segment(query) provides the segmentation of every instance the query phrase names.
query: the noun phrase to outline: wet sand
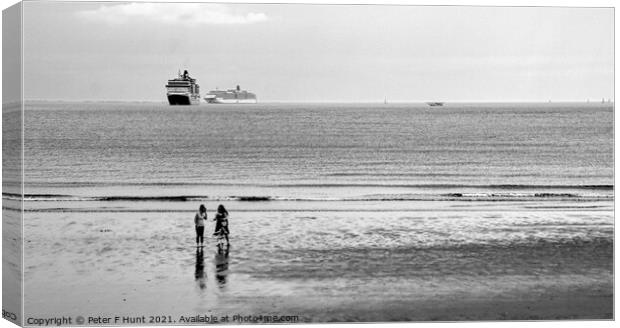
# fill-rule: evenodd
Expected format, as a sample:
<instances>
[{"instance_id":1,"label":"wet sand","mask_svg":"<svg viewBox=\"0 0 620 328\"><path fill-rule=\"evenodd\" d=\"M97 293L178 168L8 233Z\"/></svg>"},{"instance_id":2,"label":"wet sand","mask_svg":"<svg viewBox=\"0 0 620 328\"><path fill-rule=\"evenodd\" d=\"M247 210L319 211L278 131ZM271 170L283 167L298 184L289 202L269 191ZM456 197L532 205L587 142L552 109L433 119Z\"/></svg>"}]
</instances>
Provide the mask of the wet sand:
<instances>
[{"instance_id":1,"label":"wet sand","mask_svg":"<svg viewBox=\"0 0 620 328\"><path fill-rule=\"evenodd\" d=\"M234 213L231 220L232 234L229 252L219 252L212 237L202 251L194 246L192 221L188 213L26 213L25 306L26 317L71 316L138 316L165 315L179 323L180 316L212 315L216 316L257 315L293 316L292 320L307 322L370 321L581 319L611 319L613 315L613 214L607 211L555 211L506 213L471 212L459 213L280 212L276 213L252 212Z\"/></svg>"}]
</instances>

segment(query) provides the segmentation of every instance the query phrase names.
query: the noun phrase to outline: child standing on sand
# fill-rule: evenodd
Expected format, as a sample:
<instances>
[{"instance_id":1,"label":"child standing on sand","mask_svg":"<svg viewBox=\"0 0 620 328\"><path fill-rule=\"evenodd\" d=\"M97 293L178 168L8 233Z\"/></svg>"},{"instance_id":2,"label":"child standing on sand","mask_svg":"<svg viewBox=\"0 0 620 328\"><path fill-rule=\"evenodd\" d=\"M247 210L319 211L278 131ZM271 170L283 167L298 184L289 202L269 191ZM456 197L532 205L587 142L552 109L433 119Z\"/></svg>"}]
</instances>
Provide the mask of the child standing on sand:
<instances>
[{"instance_id":1,"label":"child standing on sand","mask_svg":"<svg viewBox=\"0 0 620 328\"><path fill-rule=\"evenodd\" d=\"M207 218L206 208L204 204L201 204L198 213L196 213L194 220L195 224L196 234L196 241L197 247L199 244L203 244L204 236L205 220L206 222Z\"/></svg>"},{"instance_id":2,"label":"child standing on sand","mask_svg":"<svg viewBox=\"0 0 620 328\"><path fill-rule=\"evenodd\" d=\"M217 212L214 219L216 221L216 225L214 235L223 234L225 237L227 245L231 245L229 243L229 239L228 234L229 236L228 217L229 215L227 211L221 203L218 207Z\"/></svg>"}]
</instances>

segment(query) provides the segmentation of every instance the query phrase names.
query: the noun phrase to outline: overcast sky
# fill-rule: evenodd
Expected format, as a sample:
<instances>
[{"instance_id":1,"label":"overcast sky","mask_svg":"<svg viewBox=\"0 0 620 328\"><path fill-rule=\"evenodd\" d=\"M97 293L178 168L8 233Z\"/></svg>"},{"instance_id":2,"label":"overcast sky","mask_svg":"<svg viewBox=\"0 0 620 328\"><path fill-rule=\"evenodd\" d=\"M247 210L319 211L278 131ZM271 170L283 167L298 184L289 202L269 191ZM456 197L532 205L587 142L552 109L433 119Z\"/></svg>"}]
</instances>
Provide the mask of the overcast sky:
<instances>
[{"instance_id":1,"label":"overcast sky","mask_svg":"<svg viewBox=\"0 0 620 328\"><path fill-rule=\"evenodd\" d=\"M237 85L256 93L260 101L383 101L385 96L391 101L497 101L596 100L613 97L613 8L474 7L310 5L260 5L153 3L71 3L24 2L24 82L26 99L75 100L130 100L165 101L165 82L185 68L198 80L203 97L207 90L232 88Z\"/></svg>"}]
</instances>

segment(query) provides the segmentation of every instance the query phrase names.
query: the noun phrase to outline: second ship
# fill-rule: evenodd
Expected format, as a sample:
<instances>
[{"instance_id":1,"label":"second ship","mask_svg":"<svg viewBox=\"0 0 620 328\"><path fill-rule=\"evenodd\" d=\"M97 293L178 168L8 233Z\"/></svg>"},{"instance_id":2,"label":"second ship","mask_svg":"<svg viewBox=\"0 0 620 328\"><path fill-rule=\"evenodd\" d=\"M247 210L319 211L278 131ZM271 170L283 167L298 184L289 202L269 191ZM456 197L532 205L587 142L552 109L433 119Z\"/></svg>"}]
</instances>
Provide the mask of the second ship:
<instances>
[{"instance_id":1,"label":"second ship","mask_svg":"<svg viewBox=\"0 0 620 328\"><path fill-rule=\"evenodd\" d=\"M213 90L208 92L204 98L207 103L224 104L253 104L257 103L257 99L255 94L246 90L242 90L238 84L235 89L221 90Z\"/></svg>"}]
</instances>

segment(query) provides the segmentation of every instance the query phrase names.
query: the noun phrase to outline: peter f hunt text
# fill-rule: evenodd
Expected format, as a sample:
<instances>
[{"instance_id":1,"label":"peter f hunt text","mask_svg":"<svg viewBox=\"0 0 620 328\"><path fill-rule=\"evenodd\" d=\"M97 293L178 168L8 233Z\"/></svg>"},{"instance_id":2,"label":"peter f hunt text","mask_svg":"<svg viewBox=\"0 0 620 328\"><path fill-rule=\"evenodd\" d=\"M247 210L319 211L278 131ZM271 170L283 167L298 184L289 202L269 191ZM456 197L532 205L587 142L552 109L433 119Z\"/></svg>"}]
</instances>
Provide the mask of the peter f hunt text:
<instances>
[{"instance_id":1,"label":"peter f hunt text","mask_svg":"<svg viewBox=\"0 0 620 328\"><path fill-rule=\"evenodd\" d=\"M27 318L26 323L27 325L40 326L57 326L90 325L97 325L114 324L119 325L142 324L171 323L175 322L170 316L162 317L148 316L148 320L146 316L117 316L113 317L91 316L85 318L81 316L74 317L61 316L63 317L37 318Z\"/></svg>"}]
</instances>

